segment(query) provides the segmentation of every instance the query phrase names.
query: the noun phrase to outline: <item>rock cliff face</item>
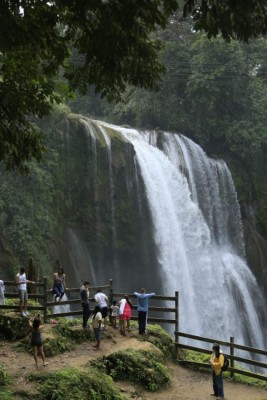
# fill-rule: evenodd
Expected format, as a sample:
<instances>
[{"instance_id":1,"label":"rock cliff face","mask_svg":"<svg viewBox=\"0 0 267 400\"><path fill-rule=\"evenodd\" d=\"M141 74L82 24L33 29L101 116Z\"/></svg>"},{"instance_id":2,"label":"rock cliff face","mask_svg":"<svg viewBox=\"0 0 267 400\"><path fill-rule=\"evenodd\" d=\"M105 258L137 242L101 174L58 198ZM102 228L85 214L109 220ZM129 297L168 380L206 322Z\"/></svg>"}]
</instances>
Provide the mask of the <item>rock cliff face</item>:
<instances>
[{"instance_id":1,"label":"rock cliff face","mask_svg":"<svg viewBox=\"0 0 267 400\"><path fill-rule=\"evenodd\" d=\"M263 289L266 294L267 292L267 242L265 238L258 232L255 225L255 221L253 217L250 212L250 215L246 215L243 219L244 234L246 250L247 259L248 263L256 277L259 284Z\"/></svg>"},{"instance_id":2,"label":"rock cliff face","mask_svg":"<svg viewBox=\"0 0 267 400\"><path fill-rule=\"evenodd\" d=\"M19 264L27 265L29 257L33 257L39 271L39 275L51 275L55 260L60 259L66 271L71 286L78 286L85 278L103 285L109 278L113 278L115 284L127 291L134 287L139 288L141 275L144 285L149 285L153 280L153 290L162 291L161 279L158 275L158 255L152 235L152 223L144 186L134 159L135 152L133 146L119 138L115 130L109 129L109 139L99 133L93 121L90 122L90 130L87 119L77 115L58 115L53 119L47 120L42 124L47 134L48 153L44 165L34 165L30 177L21 177L14 173L2 173L0 216L1 235L0 240L0 275L5 279L12 279ZM256 218L247 204L241 209L243 220L247 259L260 284L267 294L267 247L263 229L259 232ZM249 204L250 196L243 196L241 203ZM242 187L241 194L246 190Z\"/></svg>"}]
</instances>

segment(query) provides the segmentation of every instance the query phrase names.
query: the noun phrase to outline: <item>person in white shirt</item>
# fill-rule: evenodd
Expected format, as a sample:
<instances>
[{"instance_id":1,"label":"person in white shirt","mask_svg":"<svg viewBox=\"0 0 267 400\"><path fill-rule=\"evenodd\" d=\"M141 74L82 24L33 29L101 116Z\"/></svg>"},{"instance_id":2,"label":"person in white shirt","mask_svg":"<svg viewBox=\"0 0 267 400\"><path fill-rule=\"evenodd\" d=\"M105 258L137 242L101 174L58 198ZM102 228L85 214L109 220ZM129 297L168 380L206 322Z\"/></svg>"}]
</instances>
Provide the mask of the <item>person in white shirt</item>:
<instances>
[{"instance_id":1,"label":"person in white shirt","mask_svg":"<svg viewBox=\"0 0 267 400\"><path fill-rule=\"evenodd\" d=\"M96 294L94 297L95 300L100 308L100 313L101 311L102 318L104 321L104 327L105 329L107 324L108 308L108 304L109 300L107 296L103 293L102 294L101 289L102 288L98 289Z\"/></svg>"},{"instance_id":2,"label":"person in white shirt","mask_svg":"<svg viewBox=\"0 0 267 400\"><path fill-rule=\"evenodd\" d=\"M27 287L27 283L31 283L34 284L35 282L27 280L25 270L25 268L21 267L19 272L15 277L15 282L18 286L18 291L20 302L20 310L21 316L25 317L29 315L27 311L28 297Z\"/></svg>"}]
</instances>

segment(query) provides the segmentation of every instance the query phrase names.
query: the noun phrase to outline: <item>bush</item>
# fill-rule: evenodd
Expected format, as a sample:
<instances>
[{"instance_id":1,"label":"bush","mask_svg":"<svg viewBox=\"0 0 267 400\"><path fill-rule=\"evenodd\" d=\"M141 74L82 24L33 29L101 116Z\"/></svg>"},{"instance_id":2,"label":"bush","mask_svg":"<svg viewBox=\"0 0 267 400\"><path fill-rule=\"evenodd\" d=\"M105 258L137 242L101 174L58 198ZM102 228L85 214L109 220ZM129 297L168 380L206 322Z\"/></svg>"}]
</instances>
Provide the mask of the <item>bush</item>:
<instances>
[{"instance_id":1,"label":"bush","mask_svg":"<svg viewBox=\"0 0 267 400\"><path fill-rule=\"evenodd\" d=\"M170 378L167 368L159 361L163 361L163 360L159 353L143 350L136 351L131 349L126 349L126 350L113 353L108 356L91 362L90 364L98 368L109 375L116 380L127 380L140 383L147 389L151 391L155 391L163 387L169 382Z\"/></svg>"},{"instance_id":2,"label":"bush","mask_svg":"<svg viewBox=\"0 0 267 400\"><path fill-rule=\"evenodd\" d=\"M142 336L143 339L150 342L151 343L161 350L165 357L170 358L175 355L174 354L174 344L173 340L169 334L161 327L158 325L147 325L147 335Z\"/></svg>"},{"instance_id":3,"label":"bush","mask_svg":"<svg viewBox=\"0 0 267 400\"><path fill-rule=\"evenodd\" d=\"M7 385L7 384L9 380L8 376L3 366L0 365L0 386L4 386Z\"/></svg>"},{"instance_id":4,"label":"bush","mask_svg":"<svg viewBox=\"0 0 267 400\"><path fill-rule=\"evenodd\" d=\"M48 375L43 375L33 374L28 377L32 381L39 381L40 400L88 400L86 399L95 400L125 400L125 399L116 388L111 378L92 368L86 371L82 371L72 368L68 368L55 372L51 373Z\"/></svg>"}]
</instances>

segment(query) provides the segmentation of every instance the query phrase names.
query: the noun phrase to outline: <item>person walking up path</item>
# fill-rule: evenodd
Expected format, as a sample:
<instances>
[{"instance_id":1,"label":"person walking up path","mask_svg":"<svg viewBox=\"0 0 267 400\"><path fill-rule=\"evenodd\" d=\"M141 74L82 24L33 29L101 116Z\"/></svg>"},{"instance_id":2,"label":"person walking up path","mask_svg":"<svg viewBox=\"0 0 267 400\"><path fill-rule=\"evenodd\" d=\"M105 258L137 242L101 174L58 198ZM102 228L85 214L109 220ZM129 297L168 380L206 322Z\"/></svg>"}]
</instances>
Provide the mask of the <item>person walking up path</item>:
<instances>
[{"instance_id":1,"label":"person walking up path","mask_svg":"<svg viewBox=\"0 0 267 400\"><path fill-rule=\"evenodd\" d=\"M18 286L18 291L20 302L20 310L21 316L25 317L29 315L28 311L27 310L28 298L27 285L28 283L35 284L35 282L33 281L27 280L25 270L25 268L21 267L19 272L15 277L15 282Z\"/></svg>"},{"instance_id":2,"label":"person walking up path","mask_svg":"<svg viewBox=\"0 0 267 400\"><path fill-rule=\"evenodd\" d=\"M139 334L145 334L146 332L147 317L148 309L148 300L156 295L155 293L146 293L146 289L142 287L141 292L142 293L134 292L134 294L137 298L138 321L139 330Z\"/></svg>"}]
</instances>

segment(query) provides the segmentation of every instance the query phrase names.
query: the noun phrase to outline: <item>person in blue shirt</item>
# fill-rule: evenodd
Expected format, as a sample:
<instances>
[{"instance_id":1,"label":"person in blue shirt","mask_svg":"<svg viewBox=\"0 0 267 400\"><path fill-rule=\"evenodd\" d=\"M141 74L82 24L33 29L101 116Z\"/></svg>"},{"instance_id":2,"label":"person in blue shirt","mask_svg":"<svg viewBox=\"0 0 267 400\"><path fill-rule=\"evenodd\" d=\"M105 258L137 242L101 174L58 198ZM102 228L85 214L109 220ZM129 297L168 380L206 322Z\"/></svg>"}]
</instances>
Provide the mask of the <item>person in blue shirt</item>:
<instances>
[{"instance_id":1,"label":"person in blue shirt","mask_svg":"<svg viewBox=\"0 0 267 400\"><path fill-rule=\"evenodd\" d=\"M139 329L139 334L145 334L146 332L147 317L148 309L148 301L151 297L155 296L155 293L146 293L146 291L143 287L140 292L142 293L134 292L134 294L137 298L138 321Z\"/></svg>"}]
</instances>

